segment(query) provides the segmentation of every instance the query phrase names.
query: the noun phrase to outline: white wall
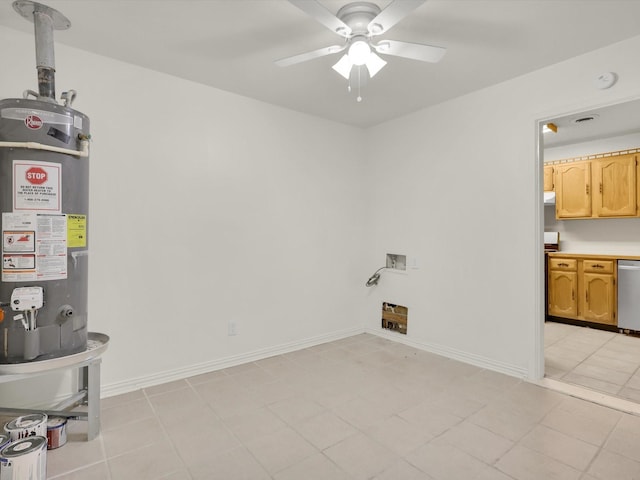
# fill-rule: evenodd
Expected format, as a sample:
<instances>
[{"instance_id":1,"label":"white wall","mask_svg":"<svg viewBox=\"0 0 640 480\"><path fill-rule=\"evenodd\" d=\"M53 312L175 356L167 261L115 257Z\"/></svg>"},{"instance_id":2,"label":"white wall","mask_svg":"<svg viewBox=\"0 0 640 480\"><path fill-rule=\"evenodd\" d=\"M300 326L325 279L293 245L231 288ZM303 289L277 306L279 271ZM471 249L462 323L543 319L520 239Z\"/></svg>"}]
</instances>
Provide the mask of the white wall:
<instances>
[{"instance_id":1,"label":"white wall","mask_svg":"<svg viewBox=\"0 0 640 480\"><path fill-rule=\"evenodd\" d=\"M537 121L607 104L640 95L640 65L635 60L640 43L639 37L453 100L368 130L370 206L374 216L371 220L372 256L382 259L386 251L420 258L420 268L405 275L386 275L369 299L368 327L373 331L379 330L380 304L384 300L409 306L408 336L391 335L406 342L513 374L534 377L540 374L541 352L534 338L542 320L542 207L541 164L536 163L536 137ZM613 89L602 91L593 88L591 78L603 71L617 71L620 81Z\"/></svg>"},{"instance_id":2,"label":"white wall","mask_svg":"<svg viewBox=\"0 0 640 480\"><path fill-rule=\"evenodd\" d=\"M578 253L590 253L632 255L640 255L640 218L618 219L593 219L556 220L554 207L548 205L545 209L545 231L560 231L560 249L567 252ZM573 158L595 154L634 148L640 148L640 134L636 133L545 149L544 154L545 161Z\"/></svg>"},{"instance_id":3,"label":"white wall","mask_svg":"<svg viewBox=\"0 0 640 480\"><path fill-rule=\"evenodd\" d=\"M57 49L59 89L73 87L80 92L76 107L90 115L93 122L91 217L90 329L111 334L112 344L104 359L103 382L108 393L260 354L360 330L364 313L367 329L380 334L380 305L384 300L409 306L409 335L390 337L515 375L533 375L536 359L535 326L540 324L542 251L541 164L536 164L536 121L640 95L640 64L633 61L640 46L639 37L372 128L366 132L292 112L62 46ZM0 97L11 96L34 84L29 36L0 28L0 57L13 74L0 76ZM418 267L404 275L384 273L379 287L363 290L365 276L384 263L385 253L405 254L416 259ZM616 71L621 79L612 90L593 90L591 78L602 71ZM237 319L241 335L227 338L227 319ZM191 306L182 309L177 302L190 300Z\"/></svg>"},{"instance_id":4,"label":"white wall","mask_svg":"<svg viewBox=\"0 0 640 480\"><path fill-rule=\"evenodd\" d=\"M56 51L58 93L71 87L79 91L74 107L91 117L93 139L91 160L89 330L106 333L112 338L102 366L103 393L107 395L264 355L362 331L363 283L369 273L360 250L364 236L362 220L366 206L362 184L364 131L326 121L57 44ZM0 27L0 98L15 97L36 84L32 36ZM227 336L227 320L237 321L239 336ZM0 392L8 393L8 386L0 384Z\"/></svg>"},{"instance_id":5,"label":"white wall","mask_svg":"<svg viewBox=\"0 0 640 480\"><path fill-rule=\"evenodd\" d=\"M640 133L629 134L583 142L573 144L547 148L544 149L544 159L545 163L557 160L568 159L596 154L635 148L640 148Z\"/></svg>"}]
</instances>

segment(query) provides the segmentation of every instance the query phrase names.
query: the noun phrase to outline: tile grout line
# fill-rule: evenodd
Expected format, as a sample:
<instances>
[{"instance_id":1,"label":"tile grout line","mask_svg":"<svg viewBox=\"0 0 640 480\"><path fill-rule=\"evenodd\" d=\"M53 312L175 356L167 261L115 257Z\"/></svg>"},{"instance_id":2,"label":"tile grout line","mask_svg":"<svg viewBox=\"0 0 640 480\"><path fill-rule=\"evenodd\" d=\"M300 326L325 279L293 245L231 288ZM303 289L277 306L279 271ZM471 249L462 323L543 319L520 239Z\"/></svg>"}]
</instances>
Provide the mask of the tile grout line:
<instances>
[{"instance_id":1,"label":"tile grout line","mask_svg":"<svg viewBox=\"0 0 640 480\"><path fill-rule=\"evenodd\" d=\"M624 417L624 415L620 415L620 417L616 423L607 435L600 446L599 446L597 451L585 469L583 474L588 474L590 469L605 448L609 440L613 433Z\"/></svg>"},{"instance_id":2,"label":"tile grout line","mask_svg":"<svg viewBox=\"0 0 640 480\"><path fill-rule=\"evenodd\" d=\"M109 479L111 479L111 473L108 467L107 460L106 458L103 460L86 464L80 467L63 472L51 477L47 476L47 480L54 480L62 478L69 475L89 468L100 464L104 463L107 468L107 472L109 476Z\"/></svg>"},{"instance_id":3,"label":"tile grout line","mask_svg":"<svg viewBox=\"0 0 640 480\"><path fill-rule=\"evenodd\" d=\"M571 382L565 379L566 375L573 373L576 375L575 370L586 362L592 357L600 351L607 345L615 340L619 334L612 332L613 334L609 339L592 351L577 364L577 365L557 379L571 385L576 385L602 393L607 395L618 396L624 387L624 385L619 388L616 393L612 393L595 388L591 386L587 386L583 384ZM573 337L576 332L571 332L562 339ZM603 380L593 377L584 376L597 381L603 381ZM579 329L588 327L575 327ZM640 369L639 365L638 369ZM630 380L631 376L628 381ZM625 397L618 397L621 398Z\"/></svg>"},{"instance_id":4,"label":"tile grout line","mask_svg":"<svg viewBox=\"0 0 640 480\"><path fill-rule=\"evenodd\" d=\"M165 426L158 415L158 413L150 399L151 398L143 388L142 393L144 397L151 409L166 439L169 443L172 450L181 461L182 466L186 469L189 478L193 479L188 467L180 454L177 449L170 437ZM176 472L169 472L165 477Z\"/></svg>"}]
</instances>

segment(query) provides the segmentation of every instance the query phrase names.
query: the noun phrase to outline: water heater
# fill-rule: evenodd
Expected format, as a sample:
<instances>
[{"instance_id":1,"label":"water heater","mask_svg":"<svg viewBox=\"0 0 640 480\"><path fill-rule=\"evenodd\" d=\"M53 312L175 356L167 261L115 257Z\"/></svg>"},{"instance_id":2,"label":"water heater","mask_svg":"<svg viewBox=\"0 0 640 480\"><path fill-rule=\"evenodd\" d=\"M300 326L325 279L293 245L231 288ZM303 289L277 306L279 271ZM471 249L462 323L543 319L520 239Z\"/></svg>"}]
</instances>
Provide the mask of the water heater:
<instances>
[{"instance_id":1,"label":"water heater","mask_svg":"<svg viewBox=\"0 0 640 480\"><path fill-rule=\"evenodd\" d=\"M0 230L2 234L2 270L0 282L0 363L17 363L54 358L84 351L87 347L88 220L89 168L88 148L90 135L88 117L71 107L76 94L71 90L62 94L60 102L56 100L53 31L70 28L70 21L58 11L33 1L17 0L12 5L19 14L34 23L38 80L38 91L26 90L21 98L0 99Z\"/></svg>"}]
</instances>

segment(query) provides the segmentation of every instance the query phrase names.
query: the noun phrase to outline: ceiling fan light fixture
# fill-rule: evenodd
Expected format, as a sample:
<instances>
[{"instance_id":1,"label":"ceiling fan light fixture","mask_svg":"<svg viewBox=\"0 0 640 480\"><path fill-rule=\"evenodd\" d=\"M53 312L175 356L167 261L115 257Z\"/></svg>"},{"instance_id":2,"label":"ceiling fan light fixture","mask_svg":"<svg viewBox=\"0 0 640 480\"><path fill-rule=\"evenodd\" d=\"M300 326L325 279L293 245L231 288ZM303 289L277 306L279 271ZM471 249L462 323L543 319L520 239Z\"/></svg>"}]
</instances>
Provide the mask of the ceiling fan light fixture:
<instances>
[{"instance_id":1,"label":"ceiling fan light fixture","mask_svg":"<svg viewBox=\"0 0 640 480\"><path fill-rule=\"evenodd\" d=\"M353 41L348 50L348 55L350 60L352 64L360 66L366 64L371 54L371 49L367 41L361 39Z\"/></svg>"},{"instance_id":2,"label":"ceiling fan light fixture","mask_svg":"<svg viewBox=\"0 0 640 480\"><path fill-rule=\"evenodd\" d=\"M346 79L349 80L351 71L353 65L347 54L344 54L337 63L332 66L334 70Z\"/></svg>"},{"instance_id":3,"label":"ceiling fan light fixture","mask_svg":"<svg viewBox=\"0 0 640 480\"><path fill-rule=\"evenodd\" d=\"M557 133L558 127L553 123L548 123L544 125L543 126L543 133L548 133L550 132Z\"/></svg>"},{"instance_id":4,"label":"ceiling fan light fixture","mask_svg":"<svg viewBox=\"0 0 640 480\"><path fill-rule=\"evenodd\" d=\"M370 79L372 78L388 63L373 52L369 56L369 58L366 63L366 66L369 72Z\"/></svg>"}]
</instances>

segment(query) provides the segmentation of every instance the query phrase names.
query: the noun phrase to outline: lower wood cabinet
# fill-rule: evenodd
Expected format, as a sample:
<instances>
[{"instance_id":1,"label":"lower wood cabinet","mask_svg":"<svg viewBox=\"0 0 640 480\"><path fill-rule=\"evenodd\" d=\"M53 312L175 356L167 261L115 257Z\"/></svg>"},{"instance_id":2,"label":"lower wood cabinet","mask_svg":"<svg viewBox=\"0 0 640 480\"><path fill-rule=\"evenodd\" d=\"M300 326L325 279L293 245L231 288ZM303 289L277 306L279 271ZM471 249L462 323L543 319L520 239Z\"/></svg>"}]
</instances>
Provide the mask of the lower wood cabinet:
<instances>
[{"instance_id":1,"label":"lower wood cabinet","mask_svg":"<svg viewBox=\"0 0 640 480\"><path fill-rule=\"evenodd\" d=\"M616 262L612 260L594 259L582 260L582 288L584 293L582 315L585 319L589 321L611 325L617 325L616 314L616 283L614 274Z\"/></svg>"},{"instance_id":2,"label":"lower wood cabinet","mask_svg":"<svg viewBox=\"0 0 640 480\"><path fill-rule=\"evenodd\" d=\"M554 256L548 259L548 314L552 316L568 318L615 326L617 325L617 311L616 288L617 262L611 259L589 258L568 258Z\"/></svg>"},{"instance_id":3,"label":"lower wood cabinet","mask_svg":"<svg viewBox=\"0 0 640 480\"><path fill-rule=\"evenodd\" d=\"M548 301L549 301L548 310L549 315L556 316L574 318L578 315L578 306L577 296L578 292L577 269L577 261L574 259L558 259L554 258L549 260Z\"/></svg>"}]
</instances>

